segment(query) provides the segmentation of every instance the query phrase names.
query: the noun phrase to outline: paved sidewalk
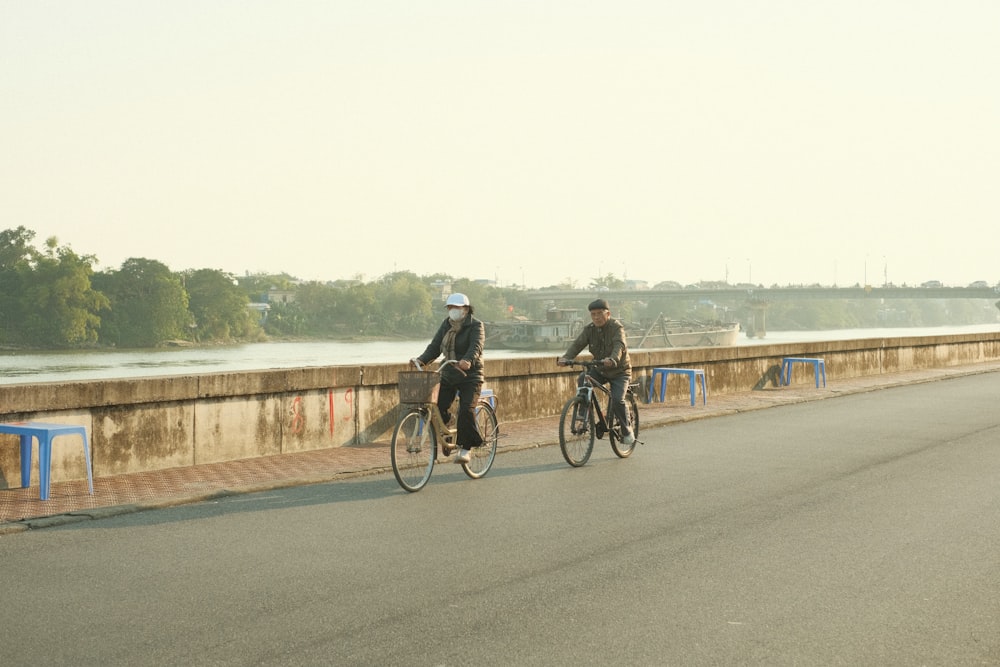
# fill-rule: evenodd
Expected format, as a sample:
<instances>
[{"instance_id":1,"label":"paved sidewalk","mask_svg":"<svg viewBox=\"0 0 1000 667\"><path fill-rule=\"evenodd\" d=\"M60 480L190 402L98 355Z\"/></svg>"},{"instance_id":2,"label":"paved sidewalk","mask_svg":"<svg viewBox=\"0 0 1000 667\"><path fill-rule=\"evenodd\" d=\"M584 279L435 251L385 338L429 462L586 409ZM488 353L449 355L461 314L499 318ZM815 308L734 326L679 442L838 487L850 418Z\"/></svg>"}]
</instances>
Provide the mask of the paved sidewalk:
<instances>
[{"instance_id":1,"label":"paved sidewalk","mask_svg":"<svg viewBox=\"0 0 1000 667\"><path fill-rule=\"evenodd\" d=\"M37 483L26 489L0 489L0 535L32 529L205 500L222 496L332 481L391 471L388 440L360 445L140 473L94 478L94 495L88 494L86 480L52 483L49 501L40 501ZM710 385L707 405L690 406L686 398L640 405L641 431L658 426L728 414L875 390L896 386L1000 370L1000 361L967 366L933 369L842 380L829 378L827 387L818 389L806 383L724 395L712 395ZM508 423L503 421L501 404L499 453L558 444L558 416ZM502 465L502 457L494 465Z\"/></svg>"}]
</instances>

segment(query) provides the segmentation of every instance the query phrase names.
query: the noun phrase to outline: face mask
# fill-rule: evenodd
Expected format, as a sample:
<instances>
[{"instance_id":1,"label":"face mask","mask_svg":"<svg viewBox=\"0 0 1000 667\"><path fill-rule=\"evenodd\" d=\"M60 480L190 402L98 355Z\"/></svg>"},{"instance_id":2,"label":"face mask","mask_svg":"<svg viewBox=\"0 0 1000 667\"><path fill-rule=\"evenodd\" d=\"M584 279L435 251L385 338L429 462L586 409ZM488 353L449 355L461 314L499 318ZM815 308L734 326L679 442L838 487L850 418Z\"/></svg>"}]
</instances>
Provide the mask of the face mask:
<instances>
[{"instance_id":1,"label":"face mask","mask_svg":"<svg viewBox=\"0 0 1000 667\"><path fill-rule=\"evenodd\" d=\"M448 310L448 314L449 318L453 321L457 321L463 319L465 316L464 309L460 308L453 308Z\"/></svg>"}]
</instances>

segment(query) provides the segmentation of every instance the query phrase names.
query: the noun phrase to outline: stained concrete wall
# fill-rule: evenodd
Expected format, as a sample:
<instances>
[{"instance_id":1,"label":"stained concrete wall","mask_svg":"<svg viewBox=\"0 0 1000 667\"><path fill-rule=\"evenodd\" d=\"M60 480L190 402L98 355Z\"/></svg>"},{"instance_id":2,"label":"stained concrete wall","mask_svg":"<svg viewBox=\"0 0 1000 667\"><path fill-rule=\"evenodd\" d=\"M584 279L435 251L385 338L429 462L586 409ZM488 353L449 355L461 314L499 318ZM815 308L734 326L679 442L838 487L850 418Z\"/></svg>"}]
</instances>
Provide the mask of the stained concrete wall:
<instances>
[{"instance_id":1,"label":"stained concrete wall","mask_svg":"<svg viewBox=\"0 0 1000 667\"><path fill-rule=\"evenodd\" d=\"M0 385L0 421L30 420L84 425L90 434L94 475L99 477L389 440L398 414L397 375L404 365L387 364L368 366L344 366L82 382ZM824 357L828 384L838 379L919 369L975 364L1000 359L1000 333L928 337L880 338L843 341L733 347L691 348L632 352L634 375L645 397L652 367L704 368L710 395L749 391L773 383L783 356ZM491 360L487 364L487 385L498 394L500 422L555 415L573 391L577 371L556 366L553 357ZM86 478L80 436L61 436L53 446L52 481ZM16 436L0 435L0 489L21 486L18 444ZM672 375L667 388L669 399L687 400L687 379ZM791 383L813 383L812 367L795 365ZM37 452L32 475L37 485Z\"/></svg>"}]
</instances>

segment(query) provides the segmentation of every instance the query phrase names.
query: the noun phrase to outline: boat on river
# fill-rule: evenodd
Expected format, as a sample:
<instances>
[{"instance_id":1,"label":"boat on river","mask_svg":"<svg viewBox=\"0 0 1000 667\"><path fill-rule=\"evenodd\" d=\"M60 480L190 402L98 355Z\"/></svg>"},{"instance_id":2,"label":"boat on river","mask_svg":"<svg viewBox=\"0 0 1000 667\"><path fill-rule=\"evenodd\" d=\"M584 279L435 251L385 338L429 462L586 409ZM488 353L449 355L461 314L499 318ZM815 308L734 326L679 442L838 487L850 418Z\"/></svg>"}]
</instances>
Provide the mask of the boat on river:
<instances>
[{"instance_id":1,"label":"boat on river","mask_svg":"<svg viewBox=\"0 0 1000 667\"><path fill-rule=\"evenodd\" d=\"M486 327L487 334L486 347L517 350L564 351L581 331L585 323L578 308L551 308L546 311L546 320L532 320L522 317L515 317L507 321L490 323Z\"/></svg>"},{"instance_id":2,"label":"boat on river","mask_svg":"<svg viewBox=\"0 0 1000 667\"><path fill-rule=\"evenodd\" d=\"M590 320L584 319L579 309L567 308L552 308L547 310L545 320L531 320L524 318L516 318L502 322L488 323L487 328L487 347L518 350L551 351L564 351ZM740 330L739 322L705 322L694 320L678 320L667 318L661 313L653 322L647 325L625 323L630 349L652 349L705 346L729 346L737 344Z\"/></svg>"},{"instance_id":3,"label":"boat on river","mask_svg":"<svg viewBox=\"0 0 1000 667\"><path fill-rule=\"evenodd\" d=\"M652 324L640 334L629 332L628 339L630 349L638 349L690 347L731 346L737 345L741 328L739 322L726 322L720 321L706 322L695 320L676 320L667 318L661 313Z\"/></svg>"}]
</instances>

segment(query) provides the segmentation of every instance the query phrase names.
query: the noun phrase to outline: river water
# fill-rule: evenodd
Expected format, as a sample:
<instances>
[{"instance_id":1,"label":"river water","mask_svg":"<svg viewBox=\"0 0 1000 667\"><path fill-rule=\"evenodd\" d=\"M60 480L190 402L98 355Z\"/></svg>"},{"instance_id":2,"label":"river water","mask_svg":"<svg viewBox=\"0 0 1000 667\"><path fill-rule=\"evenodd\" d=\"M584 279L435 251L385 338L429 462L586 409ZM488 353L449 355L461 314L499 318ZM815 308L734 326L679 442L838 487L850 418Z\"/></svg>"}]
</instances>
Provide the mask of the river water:
<instances>
[{"instance_id":1,"label":"river water","mask_svg":"<svg viewBox=\"0 0 1000 667\"><path fill-rule=\"evenodd\" d=\"M309 341L305 342L273 342L199 348L168 348L151 350L20 353L7 351L0 353L0 384L72 381L137 377L184 375L196 373L226 372L306 367L384 363L404 363L424 350L427 341L340 342L336 341ZM919 328L879 328L814 331L769 331L764 339L748 338L741 332L738 346L887 337L943 335L966 333L1000 332L1000 324L979 325ZM486 351L484 357L487 362L491 359L559 356L552 352L532 352L496 349Z\"/></svg>"}]
</instances>

